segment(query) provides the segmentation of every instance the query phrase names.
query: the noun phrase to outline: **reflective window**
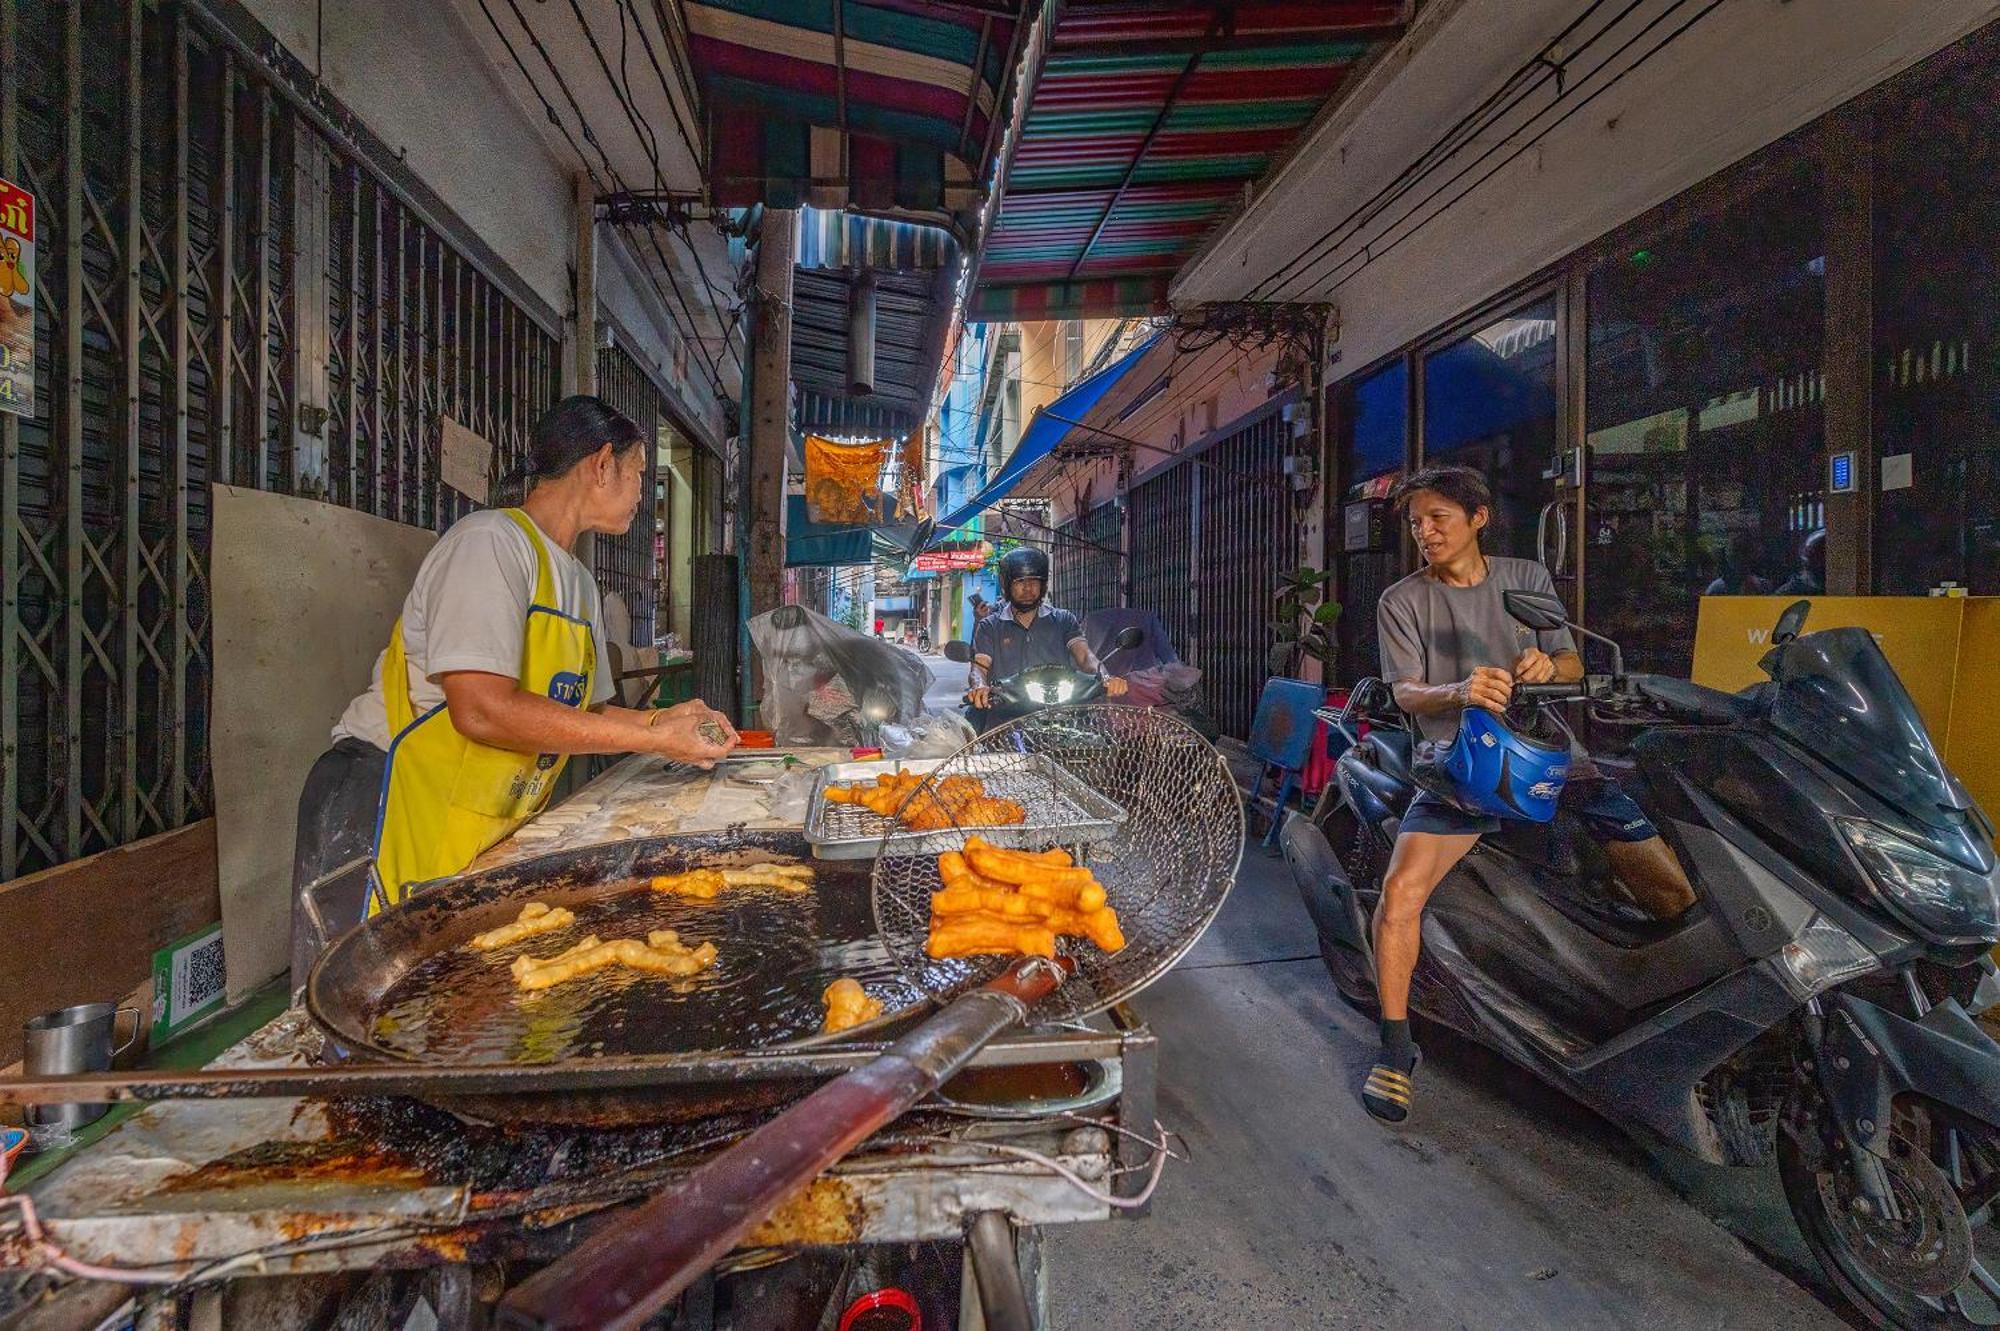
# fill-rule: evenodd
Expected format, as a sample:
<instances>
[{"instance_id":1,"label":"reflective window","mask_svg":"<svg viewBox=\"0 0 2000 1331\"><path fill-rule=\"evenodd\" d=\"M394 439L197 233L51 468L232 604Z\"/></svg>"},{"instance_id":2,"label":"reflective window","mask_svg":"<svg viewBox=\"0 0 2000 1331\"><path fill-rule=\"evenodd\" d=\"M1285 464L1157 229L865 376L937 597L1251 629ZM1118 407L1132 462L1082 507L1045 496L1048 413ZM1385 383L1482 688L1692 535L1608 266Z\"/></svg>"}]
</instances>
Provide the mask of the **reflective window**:
<instances>
[{"instance_id":1,"label":"reflective window","mask_svg":"<svg viewBox=\"0 0 2000 1331\"><path fill-rule=\"evenodd\" d=\"M1538 518L1554 495L1546 475L1557 446L1556 303L1552 296L1498 319L1423 358L1423 462L1469 466L1486 474L1496 501L1481 545L1488 553L1536 558Z\"/></svg>"},{"instance_id":2,"label":"reflective window","mask_svg":"<svg viewBox=\"0 0 2000 1331\"><path fill-rule=\"evenodd\" d=\"M1980 594L2000 594L2000 414L2000 193L2000 147L1992 136L1992 109L2000 95L2000 73L1989 59L1967 59L1963 49L1937 62L1941 67L1877 117L1874 247L1874 434L1881 466L1874 555L1875 591L1886 594L1922 594L1940 582L1953 581Z\"/></svg>"},{"instance_id":3,"label":"reflective window","mask_svg":"<svg viewBox=\"0 0 2000 1331\"><path fill-rule=\"evenodd\" d=\"M1689 672L1700 596L1824 589L1823 390L1824 271L1817 172L1800 169L1726 208L1605 262L1589 274L1586 419L1589 456L1585 531L1586 612L1592 628L1621 642L1632 669L1685 676Z\"/></svg>"},{"instance_id":4,"label":"reflective window","mask_svg":"<svg viewBox=\"0 0 2000 1331\"><path fill-rule=\"evenodd\" d=\"M1336 632L1341 650L1335 676L1343 683L1376 674L1375 601L1400 571L1397 550L1399 533L1393 521L1378 525L1383 536L1374 549L1347 550L1347 505L1379 501L1403 471L1407 458L1409 373L1406 359L1399 357L1368 376L1336 385L1334 419L1337 423L1337 482L1341 487L1342 505L1334 514L1328 546L1335 553L1338 594L1345 609ZM1365 506L1354 512L1366 529L1369 511Z\"/></svg>"}]
</instances>

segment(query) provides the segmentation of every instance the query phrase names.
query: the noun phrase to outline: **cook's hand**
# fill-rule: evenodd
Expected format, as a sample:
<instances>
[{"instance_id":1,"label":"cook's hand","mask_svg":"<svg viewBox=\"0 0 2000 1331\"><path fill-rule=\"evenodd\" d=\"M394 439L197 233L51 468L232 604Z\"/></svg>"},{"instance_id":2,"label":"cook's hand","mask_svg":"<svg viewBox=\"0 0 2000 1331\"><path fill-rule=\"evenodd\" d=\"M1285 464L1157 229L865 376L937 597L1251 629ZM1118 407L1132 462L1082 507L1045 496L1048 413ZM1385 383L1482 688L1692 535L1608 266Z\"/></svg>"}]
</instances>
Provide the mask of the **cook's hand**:
<instances>
[{"instance_id":1,"label":"cook's hand","mask_svg":"<svg viewBox=\"0 0 2000 1331\"><path fill-rule=\"evenodd\" d=\"M1115 676L1105 678L1104 685L1104 692L1107 697L1114 698L1125 696L1129 690L1129 684L1125 679Z\"/></svg>"},{"instance_id":2,"label":"cook's hand","mask_svg":"<svg viewBox=\"0 0 2000 1331\"><path fill-rule=\"evenodd\" d=\"M1530 647L1523 651L1515 663L1512 672L1516 682L1528 684L1540 684L1550 682L1555 678L1556 668L1552 658L1537 648Z\"/></svg>"},{"instance_id":3,"label":"cook's hand","mask_svg":"<svg viewBox=\"0 0 2000 1331\"><path fill-rule=\"evenodd\" d=\"M1504 714L1511 699L1513 679L1508 671L1495 667L1478 667L1464 683L1468 705L1481 707L1498 715Z\"/></svg>"},{"instance_id":4,"label":"cook's hand","mask_svg":"<svg viewBox=\"0 0 2000 1331\"><path fill-rule=\"evenodd\" d=\"M704 707L701 712L675 709L663 715L658 723L648 728L649 749L671 759L706 769L737 746L738 738L728 720Z\"/></svg>"},{"instance_id":5,"label":"cook's hand","mask_svg":"<svg viewBox=\"0 0 2000 1331\"><path fill-rule=\"evenodd\" d=\"M989 687L979 686L968 690L965 695L965 702L976 710L987 710L991 704L991 691Z\"/></svg>"}]
</instances>

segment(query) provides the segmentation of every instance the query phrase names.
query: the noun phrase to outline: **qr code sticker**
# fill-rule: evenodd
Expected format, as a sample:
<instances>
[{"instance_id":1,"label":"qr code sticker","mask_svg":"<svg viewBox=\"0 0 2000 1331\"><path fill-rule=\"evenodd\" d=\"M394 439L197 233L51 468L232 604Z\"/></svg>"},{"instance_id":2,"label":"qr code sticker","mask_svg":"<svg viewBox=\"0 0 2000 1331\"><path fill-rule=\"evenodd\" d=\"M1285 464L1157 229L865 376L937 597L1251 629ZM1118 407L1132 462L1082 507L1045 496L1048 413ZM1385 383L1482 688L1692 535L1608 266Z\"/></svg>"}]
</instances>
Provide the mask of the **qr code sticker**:
<instances>
[{"instance_id":1,"label":"qr code sticker","mask_svg":"<svg viewBox=\"0 0 2000 1331\"><path fill-rule=\"evenodd\" d=\"M171 1019L176 1022L223 998L225 990L225 972L222 934L218 934L176 954L173 960Z\"/></svg>"}]
</instances>

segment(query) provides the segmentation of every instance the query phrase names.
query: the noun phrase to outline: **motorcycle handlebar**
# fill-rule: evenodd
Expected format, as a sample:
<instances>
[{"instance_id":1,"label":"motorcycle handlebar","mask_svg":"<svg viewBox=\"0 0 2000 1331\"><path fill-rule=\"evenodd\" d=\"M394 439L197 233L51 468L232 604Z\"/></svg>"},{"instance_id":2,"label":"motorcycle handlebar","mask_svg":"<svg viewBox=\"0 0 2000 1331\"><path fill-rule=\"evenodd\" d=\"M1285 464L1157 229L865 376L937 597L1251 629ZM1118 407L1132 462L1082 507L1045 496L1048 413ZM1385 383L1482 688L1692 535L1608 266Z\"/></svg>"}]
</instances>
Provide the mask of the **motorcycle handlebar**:
<instances>
[{"instance_id":1,"label":"motorcycle handlebar","mask_svg":"<svg viewBox=\"0 0 2000 1331\"><path fill-rule=\"evenodd\" d=\"M1530 684L1518 684L1513 687L1513 699L1524 702L1550 701L1585 697L1588 693L1588 685L1582 681L1575 682Z\"/></svg>"}]
</instances>

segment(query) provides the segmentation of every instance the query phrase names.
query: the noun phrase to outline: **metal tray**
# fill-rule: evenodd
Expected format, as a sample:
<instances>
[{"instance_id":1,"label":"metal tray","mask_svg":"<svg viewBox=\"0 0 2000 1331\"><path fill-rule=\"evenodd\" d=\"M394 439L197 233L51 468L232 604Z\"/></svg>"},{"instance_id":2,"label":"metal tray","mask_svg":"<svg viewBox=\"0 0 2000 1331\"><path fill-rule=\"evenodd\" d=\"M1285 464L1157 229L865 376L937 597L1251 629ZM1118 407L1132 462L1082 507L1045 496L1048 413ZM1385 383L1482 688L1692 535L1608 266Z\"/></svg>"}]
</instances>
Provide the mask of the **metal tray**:
<instances>
[{"instance_id":1,"label":"metal tray","mask_svg":"<svg viewBox=\"0 0 2000 1331\"><path fill-rule=\"evenodd\" d=\"M898 854L936 853L961 848L967 835L974 832L995 844L1031 849L1096 842L1112 836L1127 817L1124 809L1074 776L1046 755L990 753L946 758L852 762L821 768L811 792L805 834L816 859L873 859L886 848ZM929 773L950 762L954 771L981 777L990 795L1019 802L1026 808L1026 822L1017 825L922 832L900 830L900 823L859 806L829 803L824 796L829 785L873 780L883 772Z\"/></svg>"}]
</instances>

